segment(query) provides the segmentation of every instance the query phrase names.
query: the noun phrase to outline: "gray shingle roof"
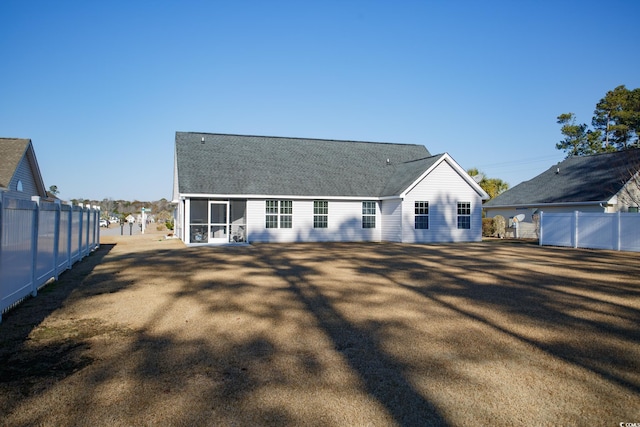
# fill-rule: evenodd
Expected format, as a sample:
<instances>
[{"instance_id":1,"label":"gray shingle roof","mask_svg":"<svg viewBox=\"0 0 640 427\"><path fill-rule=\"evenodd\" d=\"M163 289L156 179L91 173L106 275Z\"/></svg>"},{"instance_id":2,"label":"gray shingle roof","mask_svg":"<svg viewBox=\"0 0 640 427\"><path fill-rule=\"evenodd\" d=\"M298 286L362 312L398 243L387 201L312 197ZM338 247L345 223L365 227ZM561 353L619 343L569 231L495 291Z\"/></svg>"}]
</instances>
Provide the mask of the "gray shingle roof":
<instances>
[{"instance_id":1,"label":"gray shingle roof","mask_svg":"<svg viewBox=\"0 0 640 427\"><path fill-rule=\"evenodd\" d=\"M398 194L421 175L438 157L432 156L424 146L418 145L276 137L254 136L185 132L176 132L176 161L178 177L178 189L179 193L315 196L379 197Z\"/></svg>"},{"instance_id":2,"label":"gray shingle roof","mask_svg":"<svg viewBox=\"0 0 640 427\"><path fill-rule=\"evenodd\" d=\"M520 205L551 204L587 202L599 202L608 200L620 191L626 181L631 178L630 170L638 171L640 164L640 149L630 149L623 151L586 156L573 156L568 158L532 179L521 183L484 204L484 207L495 207Z\"/></svg>"},{"instance_id":3,"label":"gray shingle roof","mask_svg":"<svg viewBox=\"0 0 640 427\"><path fill-rule=\"evenodd\" d=\"M0 138L0 187L7 188L16 171L17 167L24 156L30 141L29 139L5 138Z\"/></svg>"}]
</instances>

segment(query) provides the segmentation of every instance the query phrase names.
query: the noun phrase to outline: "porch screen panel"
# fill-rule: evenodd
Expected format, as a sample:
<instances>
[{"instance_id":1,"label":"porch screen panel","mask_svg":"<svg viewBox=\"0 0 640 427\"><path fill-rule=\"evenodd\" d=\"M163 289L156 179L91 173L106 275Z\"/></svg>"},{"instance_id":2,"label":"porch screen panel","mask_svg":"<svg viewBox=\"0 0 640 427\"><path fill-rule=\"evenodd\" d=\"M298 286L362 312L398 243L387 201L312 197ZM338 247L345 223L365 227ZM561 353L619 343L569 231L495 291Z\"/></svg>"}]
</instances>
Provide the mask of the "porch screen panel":
<instances>
[{"instance_id":1,"label":"porch screen panel","mask_svg":"<svg viewBox=\"0 0 640 427\"><path fill-rule=\"evenodd\" d=\"M191 199L190 204L190 243L205 243L208 241L207 232L208 224L207 226L208 216L208 200L204 199Z\"/></svg>"},{"instance_id":2,"label":"porch screen panel","mask_svg":"<svg viewBox=\"0 0 640 427\"><path fill-rule=\"evenodd\" d=\"M190 206L190 224L207 224L207 213L208 201L204 200L192 199Z\"/></svg>"},{"instance_id":3,"label":"porch screen panel","mask_svg":"<svg viewBox=\"0 0 640 427\"><path fill-rule=\"evenodd\" d=\"M246 200L230 200L230 214L231 236L231 242L246 242Z\"/></svg>"},{"instance_id":4,"label":"porch screen panel","mask_svg":"<svg viewBox=\"0 0 640 427\"><path fill-rule=\"evenodd\" d=\"M211 224L226 224L227 220L227 216L226 205L220 204L212 204L211 207Z\"/></svg>"}]
</instances>

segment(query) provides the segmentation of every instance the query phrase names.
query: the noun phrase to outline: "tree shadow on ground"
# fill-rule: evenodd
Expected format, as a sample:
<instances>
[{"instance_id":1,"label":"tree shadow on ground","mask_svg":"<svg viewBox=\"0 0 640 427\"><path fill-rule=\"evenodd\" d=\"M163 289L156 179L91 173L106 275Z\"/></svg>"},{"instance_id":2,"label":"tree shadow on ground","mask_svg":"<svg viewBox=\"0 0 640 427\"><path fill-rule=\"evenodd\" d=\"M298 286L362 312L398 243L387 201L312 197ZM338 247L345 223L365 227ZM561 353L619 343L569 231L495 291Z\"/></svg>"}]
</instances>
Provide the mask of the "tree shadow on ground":
<instances>
[{"instance_id":1,"label":"tree shadow on ground","mask_svg":"<svg viewBox=\"0 0 640 427\"><path fill-rule=\"evenodd\" d=\"M359 377L369 395L378 401L391 415L396 423L403 426L418 425L447 425L446 421L439 412L438 408L413 387L406 374L407 367L385 352L380 342L382 338L379 334L381 328L372 321L367 328L359 326L347 320L334 306L330 299L324 295L321 289L314 285L305 276L317 274L314 270L296 263L279 252L262 252L261 261L272 268L274 273L286 280L291 292L315 318L319 326L331 340L336 350L344 357L351 368Z\"/></svg>"},{"instance_id":2,"label":"tree shadow on ground","mask_svg":"<svg viewBox=\"0 0 640 427\"><path fill-rule=\"evenodd\" d=\"M85 354L88 346L78 334L77 324L73 331L69 329L65 330L63 339L49 342L48 337L55 333L51 330L43 329L35 332L39 325L52 313L61 308L70 295L81 286L83 278L87 277L99 265L112 249L114 245L103 245L61 274L58 280L48 284L40 289L37 296L26 300L3 315L3 322L0 326L0 385L20 384L16 391L21 396L27 396L69 376L90 364L93 359ZM31 344L42 339L42 345L35 346Z\"/></svg>"},{"instance_id":3,"label":"tree shadow on ground","mask_svg":"<svg viewBox=\"0 0 640 427\"><path fill-rule=\"evenodd\" d=\"M219 248L207 247L114 251L103 245L99 269L87 268L48 310L24 305L26 330L13 341L9 350L25 354L0 383L0 409L12 424L101 424L110 419L122 424L237 425L434 425L465 424L459 420L489 423L501 408L483 400L481 379L459 367L514 356L508 346L519 343L546 354L589 371L637 396L639 348L637 302L640 297L640 269L634 256L530 247L515 255L511 247L495 245L285 244ZM72 314L92 305L113 317ZM447 326L450 319L460 322L459 329L439 331L429 323ZM6 335L6 327L19 318L16 310L0 327L0 336ZM141 313L141 323L126 323L122 319L135 312ZM21 366L39 366L31 376L20 374ZM570 424L577 420L568 415L556 422ZM610 389L598 382L594 395ZM155 294L154 299L140 299L148 290ZM575 269L587 265L593 276ZM50 315L56 322L38 327ZM498 425L518 420L514 414ZM57 366L66 373L59 376L53 372ZM587 408L577 407L568 411L575 414ZM542 331L552 333L543 338L535 334ZM480 401L479 408L463 406ZM482 352L470 348L478 342ZM581 340L570 333L578 330Z\"/></svg>"},{"instance_id":4,"label":"tree shadow on ground","mask_svg":"<svg viewBox=\"0 0 640 427\"><path fill-rule=\"evenodd\" d=\"M640 310L637 305L623 302L640 300L640 269L635 254L614 253L617 262L610 262L607 252L583 250L531 247L526 254L513 254L510 245L493 246L491 256L486 255L487 245L468 245L464 252L453 246L415 248L410 246L394 245L376 248L376 252L383 258L393 259L394 270L365 263L359 267L362 273L382 276L396 285L430 301L575 365L586 369L635 393L640 393L640 362L637 350L640 343ZM512 265L509 269L502 260L511 260ZM620 259L628 261L620 265ZM404 274L393 274L399 270Z\"/></svg>"}]
</instances>

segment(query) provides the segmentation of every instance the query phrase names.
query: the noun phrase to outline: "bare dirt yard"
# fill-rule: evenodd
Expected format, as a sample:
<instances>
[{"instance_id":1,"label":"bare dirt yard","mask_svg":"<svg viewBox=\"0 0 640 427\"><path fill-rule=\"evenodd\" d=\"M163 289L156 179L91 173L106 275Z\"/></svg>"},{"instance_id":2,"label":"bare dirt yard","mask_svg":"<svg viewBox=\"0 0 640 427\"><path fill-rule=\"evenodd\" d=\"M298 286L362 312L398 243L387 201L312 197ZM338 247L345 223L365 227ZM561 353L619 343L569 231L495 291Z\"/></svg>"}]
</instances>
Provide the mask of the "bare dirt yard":
<instances>
[{"instance_id":1,"label":"bare dirt yard","mask_svg":"<svg viewBox=\"0 0 640 427\"><path fill-rule=\"evenodd\" d=\"M178 240L165 240L159 233L134 236L104 236L99 249L5 317L0 327L0 424L9 426L46 425L66 426L217 425L399 426L553 425L616 426L640 421L640 254L539 247L530 243L498 242L441 245L361 244L274 244L237 247L186 247Z\"/></svg>"}]
</instances>

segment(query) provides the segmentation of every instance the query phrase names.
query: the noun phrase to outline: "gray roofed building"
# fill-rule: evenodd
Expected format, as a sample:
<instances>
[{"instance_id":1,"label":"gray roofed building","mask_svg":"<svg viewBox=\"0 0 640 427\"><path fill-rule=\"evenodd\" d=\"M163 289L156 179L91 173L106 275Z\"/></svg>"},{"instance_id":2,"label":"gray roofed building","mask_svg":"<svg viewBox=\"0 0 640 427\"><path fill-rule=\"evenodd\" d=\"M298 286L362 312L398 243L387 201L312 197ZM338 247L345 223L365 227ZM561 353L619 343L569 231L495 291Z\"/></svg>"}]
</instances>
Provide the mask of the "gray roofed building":
<instances>
[{"instance_id":1,"label":"gray roofed building","mask_svg":"<svg viewBox=\"0 0 640 427\"><path fill-rule=\"evenodd\" d=\"M640 149L628 149L628 150L584 156L572 156L553 166L530 180L521 183L506 191L495 198L485 203L483 207L489 218L499 214L508 218L520 214L525 214L525 221L521 224L523 236L535 237L532 215L537 211L554 212L616 212L637 211L637 202L639 198L635 194L640 188L638 181L638 170L640 170Z\"/></svg>"},{"instance_id":2,"label":"gray roofed building","mask_svg":"<svg viewBox=\"0 0 640 427\"><path fill-rule=\"evenodd\" d=\"M419 145L255 136L178 132L176 136L176 153L179 193L278 195L303 196L342 196L365 197L396 194L398 190L394 185L414 180L424 171L423 163L414 168L416 160L433 159L427 149Z\"/></svg>"},{"instance_id":3,"label":"gray roofed building","mask_svg":"<svg viewBox=\"0 0 640 427\"><path fill-rule=\"evenodd\" d=\"M568 158L528 181L523 182L485 203L484 207L509 206L539 204L554 204L565 203L604 202L608 201L621 190L631 177L629 173L630 168L640 165L640 150L636 149L585 156L572 156Z\"/></svg>"},{"instance_id":4,"label":"gray roofed building","mask_svg":"<svg viewBox=\"0 0 640 427\"><path fill-rule=\"evenodd\" d=\"M176 234L187 243L220 243L254 241L410 241L414 242L441 241L475 241L481 238L481 202L487 195L447 153L432 156L423 145L351 141L188 132L176 132L175 145L173 198L178 207L176 214Z\"/></svg>"},{"instance_id":5,"label":"gray roofed building","mask_svg":"<svg viewBox=\"0 0 640 427\"><path fill-rule=\"evenodd\" d=\"M0 191L10 196L18 198L29 199L33 196L47 197L47 195L33 147L30 139L10 138L0 138Z\"/></svg>"}]
</instances>

